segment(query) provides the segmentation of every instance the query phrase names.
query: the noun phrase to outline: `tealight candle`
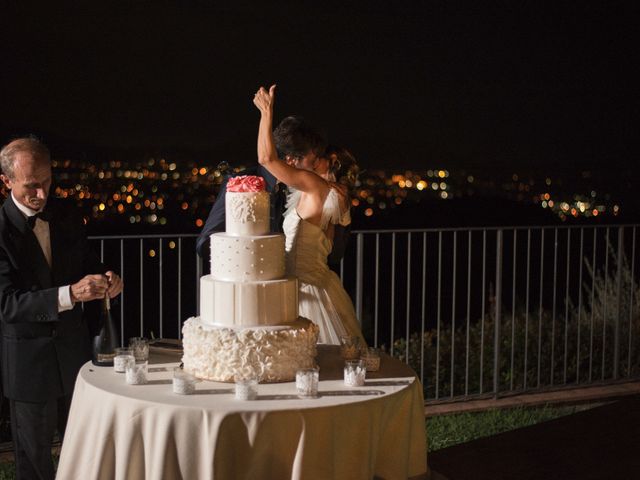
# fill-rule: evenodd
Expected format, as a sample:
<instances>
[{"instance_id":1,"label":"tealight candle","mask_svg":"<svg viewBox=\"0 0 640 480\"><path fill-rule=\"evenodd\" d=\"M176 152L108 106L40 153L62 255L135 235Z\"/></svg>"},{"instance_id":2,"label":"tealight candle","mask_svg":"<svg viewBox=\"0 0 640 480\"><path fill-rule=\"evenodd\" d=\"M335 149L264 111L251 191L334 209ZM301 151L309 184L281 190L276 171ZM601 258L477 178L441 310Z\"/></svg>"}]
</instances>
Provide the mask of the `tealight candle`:
<instances>
[{"instance_id":1,"label":"tealight candle","mask_svg":"<svg viewBox=\"0 0 640 480\"><path fill-rule=\"evenodd\" d=\"M301 369L296 372L296 387L299 397L304 398L316 398L318 395L319 371L319 367L312 367L314 368Z\"/></svg>"},{"instance_id":2,"label":"tealight candle","mask_svg":"<svg viewBox=\"0 0 640 480\"><path fill-rule=\"evenodd\" d=\"M114 367L114 371L118 373L126 373L126 368L129 362L135 362L132 349L128 348L115 348Z\"/></svg>"},{"instance_id":3,"label":"tealight candle","mask_svg":"<svg viewBox=\"0 0 640 480\"><path fill-rule=\"evenodd\" d=\"M129 347L132 348L135 359L137 362L141 362L148 361L149 357L149 341L147 338L139 337L134 337L129 339Z\"/></svg>"},{"instance_id":4,"label":"tealight candle","mask_svg":"<svg viewBox=\"0 0 640 480\"><path fill-rule=\"evenodd\" d=\"M256 400L258 392L257 390L258 380L254 378L239 378L235 380L235 398L238 400Z\"/></svg>"},{"instance_id":5,"label":"tealight candle","mask_svg":"<svg viewBox=\"0 0 640 480\"><path fill-rule=\"evenodd\" d=\"M146 384L147 382L148 362L131 362L127 364L126 371L126 383L133 385L137 385Z\"/></svg>"},{"instance_id":6,"label":"tealight candle","mask_svg":"<svg viewBox=\"0 0 640 480\"><path fill-rule=\"evenodd\" d=\"M360 358L360 338L356 336L350 336L346 335L340 337L341 347L341 352L343 359L348 360L354 360Z\"/></svg>"},{"instance_id":7,"label":"tealight candle","mask_svg":"<svg viewBox=\"0 0 640 480\"><path fill-rule=\"evenodd\" d=\"M378 349L371 346L368 350L364 352L361 358L365 361L366 369L368 371L378 371L380 367L380 357Z\"/></svg>"},{"instance_id":8,"label":"tealight candle","mask_svg":"<svg viewBox=\"0 0 640 480\"><path fill-rule=\"evenodd\" d=\"M344 381L345 385L353 387L354 386L364 386L365 382L366 374L366 366L364 360L346 360L344 368Z\"/></svg>"},{"instance_id":9,"label":"tealight candle","mask_svg":"<svg viewBox=\"0 0 640 480\"><path fill-rule=\"evenodd\" d=\"M179 367L175 367L173 372L173 380L172 384L174 393L184 395L193 394L195 390L195 384L197 383L197 379L192 375Z\"/></svg>"}]
</instances>

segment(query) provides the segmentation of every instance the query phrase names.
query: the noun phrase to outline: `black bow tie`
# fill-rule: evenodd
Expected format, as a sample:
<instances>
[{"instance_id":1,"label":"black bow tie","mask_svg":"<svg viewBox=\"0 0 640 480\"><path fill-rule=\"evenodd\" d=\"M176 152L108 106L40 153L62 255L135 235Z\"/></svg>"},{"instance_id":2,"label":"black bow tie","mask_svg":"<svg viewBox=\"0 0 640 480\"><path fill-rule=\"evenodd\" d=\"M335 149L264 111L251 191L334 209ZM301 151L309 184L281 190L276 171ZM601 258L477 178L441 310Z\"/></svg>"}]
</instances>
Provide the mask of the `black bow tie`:
<instances>
[{"instance_id":1,"label":"black bow tie","mask_svg":"<svg viewBox=\"0 0 640 480\"><path fill-rule=\"evenodd\" d=\"M43 211L29 217L27 217L27 223L32 230L35 226L36 220L39 218L45 222L49 222L51 218L51 217L50 213L46 211Z\"/></svg>"}]
</instances>

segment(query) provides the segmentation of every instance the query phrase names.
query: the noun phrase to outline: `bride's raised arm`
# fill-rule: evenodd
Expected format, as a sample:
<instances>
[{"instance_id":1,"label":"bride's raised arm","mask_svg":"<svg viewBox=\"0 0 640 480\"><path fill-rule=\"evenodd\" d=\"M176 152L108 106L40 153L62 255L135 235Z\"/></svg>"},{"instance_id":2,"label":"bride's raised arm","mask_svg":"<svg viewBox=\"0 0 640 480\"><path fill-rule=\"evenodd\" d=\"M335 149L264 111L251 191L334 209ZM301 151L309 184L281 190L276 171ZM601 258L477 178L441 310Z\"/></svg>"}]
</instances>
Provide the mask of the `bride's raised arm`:
<instances>
[{"instance_id":1,"label":"bride's raised arm","mask_svg":"<svg viewBox=\"0 0 640 480\"><path fill-rule=\"evenodd\" d=\"M275 90L276 86L272 85L268 91L262 86L254 96L253 102L260 111L261 115L258 134L257 145L258 162L280 181L301 191L308 192L320 188L327 188L325 181L313 172L293 167L278 157L272 132L273 128L273 108L275 96Z\"/></svg>"}]
</instances>

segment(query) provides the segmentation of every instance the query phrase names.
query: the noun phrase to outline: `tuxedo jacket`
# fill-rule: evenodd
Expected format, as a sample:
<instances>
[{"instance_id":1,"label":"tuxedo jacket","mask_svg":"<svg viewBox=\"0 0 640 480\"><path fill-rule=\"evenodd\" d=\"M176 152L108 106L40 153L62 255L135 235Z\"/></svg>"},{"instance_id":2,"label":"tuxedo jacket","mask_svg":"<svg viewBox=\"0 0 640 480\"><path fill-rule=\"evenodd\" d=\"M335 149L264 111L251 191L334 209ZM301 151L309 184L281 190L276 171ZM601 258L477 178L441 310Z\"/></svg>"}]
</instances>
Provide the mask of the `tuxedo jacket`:
<instances>
[{"instance_id":1,"label":"tuxedo jacket","mask_svg":"<svg viewBox=\"0 0 640 480\"><path fill-rule=\"evenodd\" d=\"M8 398L21 401L39 402L71 393L79 369L91 356L88 328L80 302L70 310L58 314L58 287L75 283L87 274L104 273L105 269L88 246L81 218L74 214L75 209L54 198L48 200L46 209L51 215L49 223L51 244L52 266L48 264L36 237L10 195L0 209L0 355L3 393ZM96 302L88 302L83 310L96 312Z\"/></svg>"},{"instance_id":2,"label":"tuxedo jacket","mask_svg":"<svg viewBox=\"0 0 640 480\"><path fill-rule=\"evenodd\" d=\"M205 224L197 240L196 246L197 252L201 258L208 259L210 254L210 237L212 233L225 231L225 205L227 178L222 184L218 195ZM282 232L282 223L286 200L283 195L276 192L277 179L261 165L257 165L243 171L237 175L256 175L264 178L267 190L270 194L270 224L272 232ZM337 224L334 230L333 247L328 259L328 264L333 268L337 267L344 255L350 233L350 226L345 227Z\"/></svg>"}]
</instances>

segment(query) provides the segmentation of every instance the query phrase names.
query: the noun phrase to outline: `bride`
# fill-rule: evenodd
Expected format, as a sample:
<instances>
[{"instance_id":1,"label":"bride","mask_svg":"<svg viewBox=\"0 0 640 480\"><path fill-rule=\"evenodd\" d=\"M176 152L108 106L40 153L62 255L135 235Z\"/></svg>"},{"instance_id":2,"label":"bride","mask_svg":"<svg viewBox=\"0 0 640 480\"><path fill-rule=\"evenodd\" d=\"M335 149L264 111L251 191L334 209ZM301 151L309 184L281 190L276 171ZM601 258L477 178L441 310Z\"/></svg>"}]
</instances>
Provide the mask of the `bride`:
<instances>
[{"instance_id":1,"label":"bride","mask_svg":"<svg viewBox=\"0 0 640 480\"><path fill-rule=\"evenodd\" d=\"M272 133L275 84L268 91L262 86L254 96L254 103L261 113L257 143L258 161L263 166L281 182L287 185L292 192L289 198L283 225L286 241L287 273L297 276L299 281L299 314L315 323L320 329L319 342L327 344L339 344L341 335L358 336L365 345L356 317L352 302L337 276L327 265L327 256L331 252L333 227L341 220L346 206L338 189L332 187L330 182L313 171L294 168L278 158Z\"/></svg>"}]
</instances>

